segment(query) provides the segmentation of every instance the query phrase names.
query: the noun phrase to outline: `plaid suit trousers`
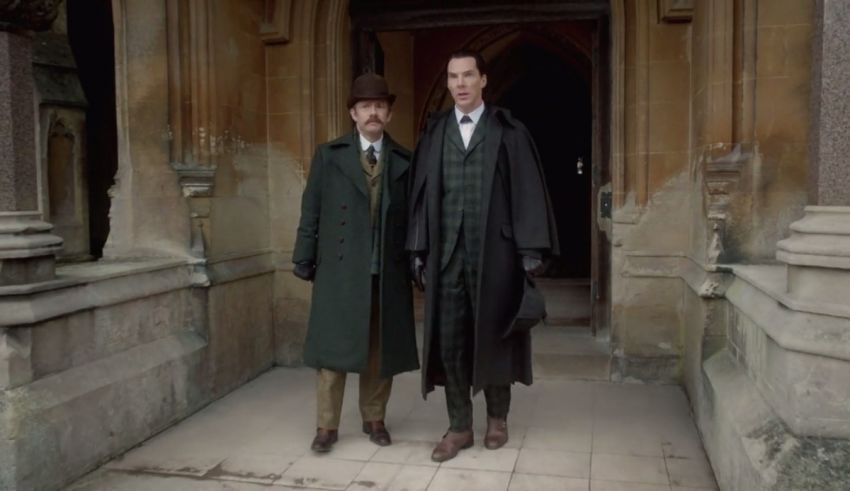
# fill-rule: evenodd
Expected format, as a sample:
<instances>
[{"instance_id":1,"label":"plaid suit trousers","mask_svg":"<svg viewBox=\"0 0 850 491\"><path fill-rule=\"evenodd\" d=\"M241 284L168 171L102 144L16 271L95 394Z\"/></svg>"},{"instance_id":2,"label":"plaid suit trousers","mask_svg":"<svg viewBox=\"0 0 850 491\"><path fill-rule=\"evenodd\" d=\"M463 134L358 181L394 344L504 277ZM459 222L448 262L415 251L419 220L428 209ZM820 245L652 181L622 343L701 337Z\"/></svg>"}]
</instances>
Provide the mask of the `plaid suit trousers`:
<instances>
[{"instance_id":1,"label":"plaid suit trousers","mask_svg":"<svg viewBox=\"0 0 850 491\"><path fill-rule=\"evenodd\" d=\"M438 290L437 322L440 356L446 376L445 392L451 432L461 432L472 428L473 410L471 397L472 373L474 350L474 306L476 302L477 271L475 261L467 255L464 243L464 235L461 230L455 248L448 263L439 275ZM509 409L511 394L510 385L485 387L484 391L488 416L506 420Z\"/></svg>"}]
</instances>

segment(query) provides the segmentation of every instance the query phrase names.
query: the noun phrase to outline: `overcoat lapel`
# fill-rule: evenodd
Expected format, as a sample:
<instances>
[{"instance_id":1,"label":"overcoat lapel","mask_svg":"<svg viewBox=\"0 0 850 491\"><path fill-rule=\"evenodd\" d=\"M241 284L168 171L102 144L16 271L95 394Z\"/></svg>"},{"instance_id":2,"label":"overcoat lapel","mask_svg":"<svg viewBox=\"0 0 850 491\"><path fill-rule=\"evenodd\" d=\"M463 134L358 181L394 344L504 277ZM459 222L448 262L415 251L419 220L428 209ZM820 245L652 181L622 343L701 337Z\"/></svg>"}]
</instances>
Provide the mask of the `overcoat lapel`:
<instances>
[{"instance_id":1,"label":"overcoat lapel","mask_svg":"<svg viewBox=\"0 0 850 491\"><path fill-rule=\"evenodd\" d=\"M394 141L389 139L389 136L385 133L384 137L385 141L384 151L386 152L386 157L382 179L382 195L381 206L383 222L386 218L386 214L390 205L392 196L391 189L392 183L404 175L405 171L409 168L410 164L407 160L402 158L396 153L396 149Z\"/></svg>"},{"instance_id":2,"label":"overcoat lapel","mask_svg":"<svg viewBox=\"0 0 850 491\"><path fill-rule=\"evenodd\" d=\"M460 132L459 126L452 110L447 115L446 119L445 132L447 140L455 146L463 154L467 153L464 147L462 138Z\"/></svg>"},{"instance_id":3,"label":"overcoat lapel","mask_svg":"<svg viewBox=\"0 0 850 491\"><path fill-rule=\"evenodd\" d=\"M354 132L349 140L347 145L343 143L337 144L340 146L347 146L340 155L340 158L335 159L335 163L342 173L350 179L352 183L364 196L368 198L367 184L365 179L360 161L360 155L358 149L358 134Z\"/></svg>"},{"instance_id":4,"label":"overcoat lapel","mask_svg":"<svg viewBox=\"0 0 850 491\"><path fill-rule=\"evenodd\" d=\"M440 182L436 179L441 179L442 148L446 125L446 112L441 116L435 118L433 125L428 131L428 135L429 145L417 159L417 167L415 171L415 178L412 189L411 198L414 199L419 196L426 181L426 179L433 183ZM422 162L429 166L425 169L421 169Z\"/></svg>"},{"instance_id":5,"label":"overcoat lapel","mask_svg":"<svg viewBox=\"0 0 850 491\"><path fill-rule=\"evenodd\" d=\"M487 225L487 219L489 213L493 184L498 157L498 152L502 137L502 127L498 120L494 115L492 111L487 111L487 118L486 125L487 137L483 142L484 146L483 150L484 152L482 166L481 213L480 220L480 237L486 237ZM483 265L479 264L479 271L483 271ZM484 254L480 254L480 261L484 256Z\"/></svg>"}]
</instances>

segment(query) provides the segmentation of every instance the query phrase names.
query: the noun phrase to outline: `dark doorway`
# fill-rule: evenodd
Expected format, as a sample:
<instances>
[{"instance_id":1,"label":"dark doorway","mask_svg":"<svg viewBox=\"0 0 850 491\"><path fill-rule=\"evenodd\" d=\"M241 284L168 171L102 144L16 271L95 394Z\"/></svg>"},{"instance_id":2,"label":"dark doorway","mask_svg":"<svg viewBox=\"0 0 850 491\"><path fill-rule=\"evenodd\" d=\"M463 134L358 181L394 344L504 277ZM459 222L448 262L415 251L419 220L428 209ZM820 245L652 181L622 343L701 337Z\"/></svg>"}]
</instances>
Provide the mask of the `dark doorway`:
<instances>
[{"instance_id":1,"label":"dark doorway","mask_svg":"<svg viewBox=\"0 0 850 491\"><path fill-rule=\"evenodd\" d=\"M412 100L412 131L419 134L431 112L450 108L453 104L445 85L445 65L451 51L468 48L482 53L489 63L488 85L484 93L484 102L508 108L531 131L539 150L558 225L562 257L552 262L541 282L552 327L575 327L587 333L607 332L609 315L610 245L596 218L602 208L596 200L610 184L608 135L610 84L607 0L552 0L545 2L524 3L499 0L462 0L437 7L432 2L413 0L378 6L378 0L351 0L353 72L374 71L386 75L391 84L402 83ZM403 64L386 53L413 55ZM399 66L409 66L412 60L412 74L395 72Z\"/></svg>"},{"instance_id":2,"label":"dark doorway","mask_svg":"<svg viewBox=\"0 0 850 491\"><path fill-rule=\"evenodd\" d=\"M114 35L111 2L107 0L67 0L68 36L77 66L80 80L88 105L86 116L86 151L91 255L97 258L102 257L103 249L109 234L109 211L110 207L109 188L113 185L117 167L117 143L114 47Z\"/></svg>"},{"instance_id":3,"label":"dark doorway","mask_svg":"<svg viewBox=\"0 0 850 491\"><path fill-rule=\"evenodd\" d=\"M590 167L592 162L591 97L589 85L576 70L553 54L536 44L526 43L514 47L492 61L492 65L500 67L498 74L515 73L520 75L503 81L494 76L488 89L496 98L490 102L507 108L528 127L539 150L557 222L561 256L553 260L546 272L547 277L588 279L590 275L591 193ZM584 166L579 170L576 163L581 157Z\"/></svg>"}]
</instances>

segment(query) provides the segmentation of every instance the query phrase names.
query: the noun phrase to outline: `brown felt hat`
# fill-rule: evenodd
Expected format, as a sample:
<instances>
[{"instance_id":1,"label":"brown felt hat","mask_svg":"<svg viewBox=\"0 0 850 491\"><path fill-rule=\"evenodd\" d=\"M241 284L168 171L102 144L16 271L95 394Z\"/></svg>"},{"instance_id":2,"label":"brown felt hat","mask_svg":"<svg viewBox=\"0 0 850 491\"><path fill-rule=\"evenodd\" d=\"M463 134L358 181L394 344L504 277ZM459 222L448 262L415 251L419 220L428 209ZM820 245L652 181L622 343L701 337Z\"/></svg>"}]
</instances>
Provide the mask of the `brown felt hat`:
<instances>
[{"instance_id":1,"label":"brown felt hat","mask_svg":"<svg viewBox=\"0 0 850 491\"><path fill-rule=\"evenodd\" d=\"M373 73L366 73L357 77L353 82L348 100L348 109L352 108L358 101L365 100L386 100L391 106L397 97L393 94L389 93L387 81L381 76Z\"/></svg>"}]
</instances>

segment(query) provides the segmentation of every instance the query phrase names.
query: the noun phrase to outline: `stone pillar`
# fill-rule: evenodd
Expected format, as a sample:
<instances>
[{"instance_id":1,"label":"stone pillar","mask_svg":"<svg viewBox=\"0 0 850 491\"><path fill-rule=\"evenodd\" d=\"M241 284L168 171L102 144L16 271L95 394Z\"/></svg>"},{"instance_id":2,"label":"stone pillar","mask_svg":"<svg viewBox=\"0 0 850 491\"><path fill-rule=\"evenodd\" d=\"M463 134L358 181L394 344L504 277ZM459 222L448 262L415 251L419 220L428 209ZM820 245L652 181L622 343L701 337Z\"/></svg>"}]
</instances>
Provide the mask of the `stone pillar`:
<instances>
[{"instance_id":1,"label":"stone pillar","mask_svg":"<svg viewBox=\"0 0 850 491\"><path fill-rule=\"evenodd\" d=\"M38 197L39 181L36 156L35 134L34 87L32 71L32 38L28 31L46 29L56 16L59 2L48 0L36 0L25 2L0 1L0 287L46 281L53 278L55 254L61 249L62 239L49 233L53 226L42 220Z\"/></svg>"},{"instance_id":2,"label":"stone pillar","mask_svg":"<svg viewBox=\"0 0 850 491\"><path fill-rule=\"evenodd\" d=\"M817 0L816 6L812 64L809 201L811 205L806 208L804 217L791 225L792 235L777 244L777 258L788 264L788 291L793 297L811 304L829 305L846 303L846 293L850 288L850 122L847 118L850 108L850 34L846 27L850 21L850 2L842 0Z\"/></svg>"}]
</instances>

